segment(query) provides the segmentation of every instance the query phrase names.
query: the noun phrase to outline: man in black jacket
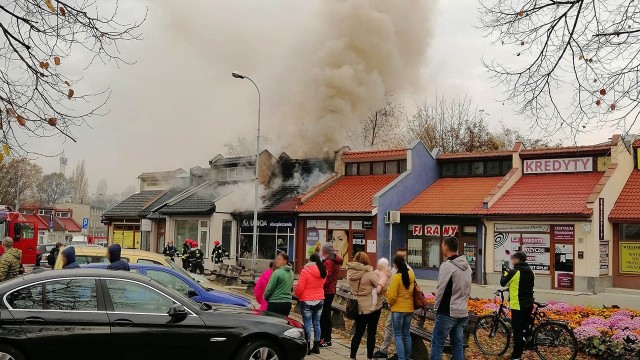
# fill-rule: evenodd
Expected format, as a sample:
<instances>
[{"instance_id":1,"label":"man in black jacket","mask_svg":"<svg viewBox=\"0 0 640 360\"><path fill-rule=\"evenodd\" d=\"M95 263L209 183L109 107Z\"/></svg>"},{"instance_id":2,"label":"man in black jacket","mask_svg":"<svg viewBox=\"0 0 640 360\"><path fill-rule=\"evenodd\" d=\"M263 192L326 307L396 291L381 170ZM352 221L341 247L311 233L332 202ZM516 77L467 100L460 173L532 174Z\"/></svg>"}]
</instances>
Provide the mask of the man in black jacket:
<instances>
[{"instance_id":1,"label":"man in black jacket","mask_svg":"<svg viewBox=\"0 0 640 360\"><path fill-rule=\"evenodd\" d=\"M58 242L56 244L51 250L48 256L47 257L47 262L50 266L52 268L54 267L59 253L62 246L62 243Z\"/></svg>"},{"instance_id":2,"label":"man in black jacket","mask_svg":"<svg viewBox=\"0 0 640 360\"><path fill-rule=\"evenodd\" d=\"M108 256L110 263L106 268L112 270L117 270L130 271L129 265L127 261L121 259L121 246L118 244L111 244L107 250Z\"/></svg>"},{"instance_id":3,"label":"man in black jacket","mask_svg":"<svg viewBox=\"0 0 640 360\"><path fill-rule=\"evenodd\" d=\"M530 267L526 262L526 255L522 252L516 252L511 257L511 262L514 269L504 271L500 281L501 286L509 287L509 299L512 317L512 323L514 338L514 345L511 359L520 359L524 349L526 332L532 323L532 317L534 298L534 285L535 277Z\"/></svg>"}]
</instances>

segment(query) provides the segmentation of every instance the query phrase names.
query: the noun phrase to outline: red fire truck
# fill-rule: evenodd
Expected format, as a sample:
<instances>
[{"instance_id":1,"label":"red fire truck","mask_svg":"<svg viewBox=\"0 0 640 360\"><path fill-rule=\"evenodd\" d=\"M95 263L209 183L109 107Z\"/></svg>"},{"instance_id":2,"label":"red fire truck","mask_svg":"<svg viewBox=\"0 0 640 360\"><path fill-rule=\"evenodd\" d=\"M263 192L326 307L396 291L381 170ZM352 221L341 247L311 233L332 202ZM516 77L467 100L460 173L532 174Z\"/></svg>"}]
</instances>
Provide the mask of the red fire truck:
<instances>
[{"instance_id":1,"label":"red fire truck","mask_svg":"<svg viewBox=\"0 0 640 360\"><path fill-rule=\"evenodd\" d=\"M14 212L9 206L0 205L0 239L9 236L14 240L14 247L22 251L22 265L34 265L36 262L37 250L38 230L37 223L29 221L23 216L17 212ZM0 255L5 251L0 245Z\"/></svg>"}]
</instances>

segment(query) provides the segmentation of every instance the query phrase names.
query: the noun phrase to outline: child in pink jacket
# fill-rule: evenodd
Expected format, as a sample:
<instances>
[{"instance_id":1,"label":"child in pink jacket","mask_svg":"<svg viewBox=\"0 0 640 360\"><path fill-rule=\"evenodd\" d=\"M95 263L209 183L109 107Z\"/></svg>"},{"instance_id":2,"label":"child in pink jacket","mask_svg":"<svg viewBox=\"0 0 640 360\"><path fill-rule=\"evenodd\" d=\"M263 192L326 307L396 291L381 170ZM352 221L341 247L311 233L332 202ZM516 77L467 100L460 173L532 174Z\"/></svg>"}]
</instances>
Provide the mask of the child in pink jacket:
<instances>
[{"instance_id":1,"label":"child in pink jacket","mask_svg":"<svg viewBox=\"0 0 640 360\"><path fill-rule=\"evenodd\" d=\"M269 265L269 269L265 270L262 274L258 280L254 289L254 296L256 300L260 305L260 311L267 311L267 302L264 298L264 293L266 288L273 273L273 261Z\"/></svg>"}]
</instances>

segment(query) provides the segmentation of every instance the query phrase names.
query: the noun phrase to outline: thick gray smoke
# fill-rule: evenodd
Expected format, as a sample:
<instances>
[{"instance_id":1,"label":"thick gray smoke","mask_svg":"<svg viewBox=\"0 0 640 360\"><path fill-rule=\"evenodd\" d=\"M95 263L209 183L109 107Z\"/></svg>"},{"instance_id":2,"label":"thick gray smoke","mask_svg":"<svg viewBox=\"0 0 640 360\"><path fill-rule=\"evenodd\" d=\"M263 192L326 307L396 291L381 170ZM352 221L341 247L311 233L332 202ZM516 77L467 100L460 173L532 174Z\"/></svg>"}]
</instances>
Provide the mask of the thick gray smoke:
<instances>
[{"instance_id":1,"label":"thick gray smoke","mask_svg":"<svg viewBox=\"0 0 640 360\"><path fill-rule=\"evenodd\" d=\"M287 150L300 155L317 155L332 151L349 142L346 136L347 128L355 125L371 111L383 106L385 90L390 89L399 94L419 86L421 67L424 63L432 33L432 19L435 6L435 0L328 0L321 3L316 34L303 34L312 42L305 51L312 56L302 56L298 58L303 62L294 67L296 81L292 93L288 94L283 105L284 111L280 118L282 125L292 131Z\"/></svg>"}]
</instances>

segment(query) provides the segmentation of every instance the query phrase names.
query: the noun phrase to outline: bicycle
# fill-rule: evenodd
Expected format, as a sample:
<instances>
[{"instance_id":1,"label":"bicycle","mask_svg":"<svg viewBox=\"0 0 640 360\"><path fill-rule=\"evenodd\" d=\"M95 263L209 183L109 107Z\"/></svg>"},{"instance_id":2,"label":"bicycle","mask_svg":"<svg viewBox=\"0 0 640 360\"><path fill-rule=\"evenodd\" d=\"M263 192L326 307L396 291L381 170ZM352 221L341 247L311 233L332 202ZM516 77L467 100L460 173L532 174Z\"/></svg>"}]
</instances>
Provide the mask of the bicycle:
<instances>
[{"instance_id":1,"label":"bicycle","mask_svg":"<svg viewBox=\"0 0 640 360\"><path fill-rule=\"evenodd\" d=\"M535 350L539 358L544 360L561 359L574 360L578 353L578 342L573 332L566 322L546 319L543 310L547 305L543 303L534 302L533 323L525 333L525 350ZM500 356L508 351L511 340L511 319L507 316L504 294L509 289L501 289L495 292L495 297L500 296L501 300L498 310L494 314L481 317L478 322L474 336L475 344L483 354L491 356Z\"/></svg>"}]
</instances>

